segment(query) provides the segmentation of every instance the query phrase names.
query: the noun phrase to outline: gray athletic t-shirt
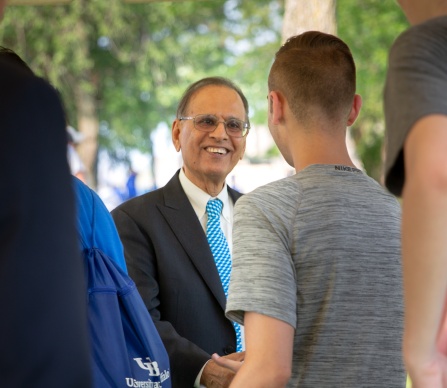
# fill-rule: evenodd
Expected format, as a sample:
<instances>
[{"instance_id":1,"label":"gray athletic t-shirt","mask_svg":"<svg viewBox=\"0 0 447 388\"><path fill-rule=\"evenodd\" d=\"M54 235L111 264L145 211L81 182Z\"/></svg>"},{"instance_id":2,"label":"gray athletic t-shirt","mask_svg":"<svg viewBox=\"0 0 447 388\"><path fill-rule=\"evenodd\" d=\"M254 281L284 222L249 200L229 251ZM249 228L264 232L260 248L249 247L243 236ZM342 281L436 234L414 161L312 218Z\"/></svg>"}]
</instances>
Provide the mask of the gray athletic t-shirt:
<instances>
[{"instance_id":1,"label":"gray athletic t-shirt","mask_svg":"<svg viewBox=\"0 0 447 388\"><path fill-rule=\"evenodd\" d=\"M400 255L400 207L396 199L373 180L359 170L344 166L328 165L311 165L295 175L261 187L241 198L236 204L233 235L233 267L226 313L228 318L243 323L243 312L251 311L283 320L295 328L292 377L287 387L382 387L405 387L405 373L401 357L401 343L403 327L403 308Z\"/></svg>"},{"instance_id":2,"label":"gray athletic t-shirt","mask_svg":"<svg viewBox=\"0 0 447 388\"><path fill-rule=\"evenodd\" d=\"M432 114L447 114L447 16L443 16L412 27L399 36L395 42L390 52L384 102L386 125L386 144L385 183L389 190L396 195L401 195L405 177L403 153L403 145L410 129L420 118Z\"/></svg>"}]
</instances>

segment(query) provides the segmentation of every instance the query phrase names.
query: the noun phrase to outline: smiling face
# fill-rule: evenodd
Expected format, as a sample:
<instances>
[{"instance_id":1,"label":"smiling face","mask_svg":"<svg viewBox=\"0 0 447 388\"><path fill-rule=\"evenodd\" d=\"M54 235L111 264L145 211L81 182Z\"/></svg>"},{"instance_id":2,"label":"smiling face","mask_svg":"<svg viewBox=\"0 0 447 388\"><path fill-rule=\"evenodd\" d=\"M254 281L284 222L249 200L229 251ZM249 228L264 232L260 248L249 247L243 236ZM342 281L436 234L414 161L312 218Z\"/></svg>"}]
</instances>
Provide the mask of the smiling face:
<instances>
[{"instance_id":1,"label":"smiling face","mask_svg":"<svg viewBox=\"0 0 447 388\"><path fill-rule=\"evenodd\" d=\"M216 129L212 132L205 132L195 129L193 120L182 120L176 119L172 126L172 137L174 145L177 151L182 151L184 173L194 184L210 194L215 195L222 189L226 178L244 154L246 141L245 137L241 138L229 137L223 124L219 123ZM236 91L228 87L211 85L201 88L191 97L184 116L192 117L201 114L213 114L222 122L234 118L245 121L246 114L242 100Z\"/></svg>"}]
</instances>

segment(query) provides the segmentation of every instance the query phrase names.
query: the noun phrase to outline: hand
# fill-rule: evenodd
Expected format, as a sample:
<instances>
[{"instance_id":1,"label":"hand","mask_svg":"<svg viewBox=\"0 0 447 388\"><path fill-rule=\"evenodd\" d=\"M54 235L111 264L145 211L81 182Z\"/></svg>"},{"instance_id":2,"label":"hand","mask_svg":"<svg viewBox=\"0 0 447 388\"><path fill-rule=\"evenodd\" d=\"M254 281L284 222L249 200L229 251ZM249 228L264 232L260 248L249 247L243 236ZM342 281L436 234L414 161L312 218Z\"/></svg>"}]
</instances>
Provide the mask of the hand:
<instances>
[{"instance_id":1,"label":"hand","mask_svg":"<svg viewBox=\"0 0 447 388\"><path fill-rule=\"evenodd\" d=\"M202 374L200 383L208 388L225 388L229 386L236 373L226 367L219 365L222 361L223 360L231 360L237 363L241 363L244 359L245 355L245 352L240 352L238 353L233 353L229 355L225 356L219 358L219 364L214 360L215 357L209 361L208 362L205 367Z\"/></svg>"},{"instance_id":2,"label":"hand","mask_svg":"<svg viewBox=\"0 0 447 388\"><path fill-rule=\"evenodd\" d=\"M220 366L230 370L235 373L239 370L242 365L243 361L244 360L233 360L229 358L219 356L216 353L212 355L212 360L217 364Z\"/></svg>"}]
</instances>

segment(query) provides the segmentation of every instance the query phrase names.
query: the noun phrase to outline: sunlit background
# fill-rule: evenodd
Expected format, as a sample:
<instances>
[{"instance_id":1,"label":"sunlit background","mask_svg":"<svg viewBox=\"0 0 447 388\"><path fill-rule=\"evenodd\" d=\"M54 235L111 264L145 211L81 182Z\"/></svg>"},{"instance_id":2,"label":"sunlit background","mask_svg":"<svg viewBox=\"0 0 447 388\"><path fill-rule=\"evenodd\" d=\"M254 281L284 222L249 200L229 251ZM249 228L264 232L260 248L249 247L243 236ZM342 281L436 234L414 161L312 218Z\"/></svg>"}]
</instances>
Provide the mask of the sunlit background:
<instances>
[{"instance_id":1,"label":"sunlit background","mask_svg":"<svg viewBox=\"0 0 447 388\"><path fill-rule=\"evenodd\" d=\"M163 186L181 165L181 155L175 152L170 139L170 129L181 93L190 83L206 76L216 75L228 77L240 86L249 100L252 129L247 139L247 153L228 178L227 183L245 193L260 185L293 174L293 169L285 163L274 144L266 126L267 75L275 52L287 37L311 29L338 34L352 49L358 70L358 92L362 95L364 103L360 117L347 133L350 151L358 166L380 182L382 166L383 119L382 96L388 50L394 39L408 24L394 1L372 0L269 0L245 1L241 0L185 1L71 0L65 1L40 0L48 5L35 5L37 0L11 0L0 30L0 44L17 52L37 74L47 79L60 91L67 113L67 124L76 129L74 147L81 160L85 181L98 192L110 210L128 197L126 182L134 173L137 194Z\"/></svg>"}]
</instances>

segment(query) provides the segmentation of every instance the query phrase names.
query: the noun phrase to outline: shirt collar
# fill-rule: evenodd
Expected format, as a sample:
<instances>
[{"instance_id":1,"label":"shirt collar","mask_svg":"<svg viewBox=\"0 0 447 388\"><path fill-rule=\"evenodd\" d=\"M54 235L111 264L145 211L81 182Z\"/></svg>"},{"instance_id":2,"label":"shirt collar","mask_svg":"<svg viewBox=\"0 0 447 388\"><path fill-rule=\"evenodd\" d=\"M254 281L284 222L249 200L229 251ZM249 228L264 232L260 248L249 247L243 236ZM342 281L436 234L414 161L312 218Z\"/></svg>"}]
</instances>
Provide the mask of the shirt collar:
<instances>
[{"instance_id":1,"label":"shirt collar","mask_svg":"<svg viewBox=\"0 0 447 388\"><path fill-rule=\"evenodd\" d=\"M223 188L217 197L213 197L208 194L191 182L185 174L181 167L179 178L181 185L193 208L199 219L203 217L206 212L206 206L209 199L218 198L222 201L223 205L222 215L227 221L231 222L231 216L230 201L227 188L227 184L225 183Z\"/></svg>"}]
</instances>

